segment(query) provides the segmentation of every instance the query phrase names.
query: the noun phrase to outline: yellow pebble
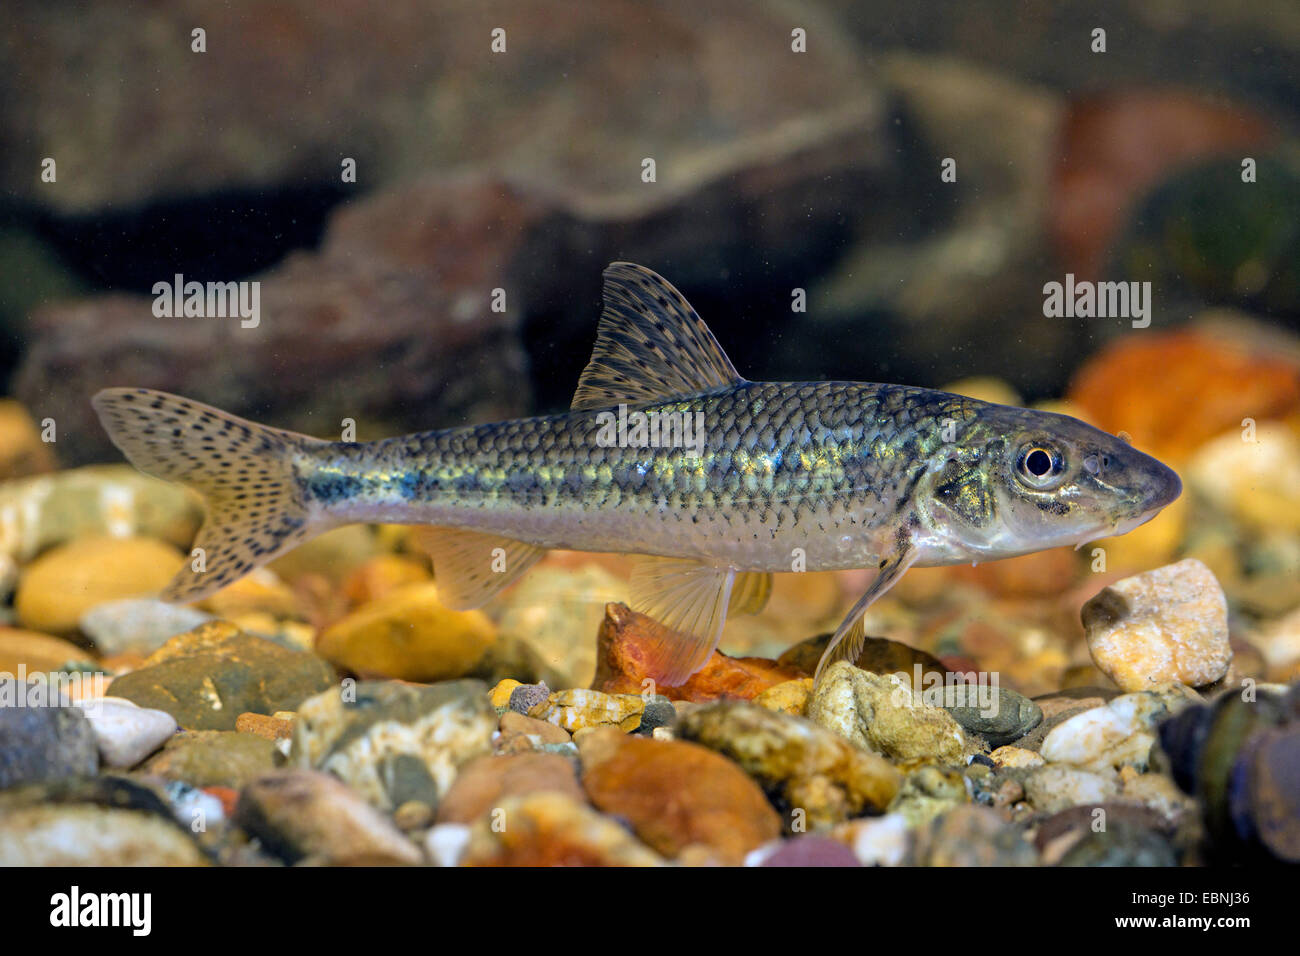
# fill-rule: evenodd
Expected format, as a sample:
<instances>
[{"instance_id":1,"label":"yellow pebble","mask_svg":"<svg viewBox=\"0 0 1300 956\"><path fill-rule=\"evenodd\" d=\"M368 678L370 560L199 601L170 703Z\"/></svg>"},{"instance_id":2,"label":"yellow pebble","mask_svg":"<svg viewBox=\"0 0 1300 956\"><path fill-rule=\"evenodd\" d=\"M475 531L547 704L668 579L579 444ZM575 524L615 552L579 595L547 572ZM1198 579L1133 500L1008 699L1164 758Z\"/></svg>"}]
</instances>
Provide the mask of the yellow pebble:
<instances>
[{"instance_id":1,"label":"yellow pebble","mask_svg":"<svg viewBox=\"0 0 1300 956\"><path fill-rule=\"evenodd\" d=\"M782 682L763 691L753 699L753 703L771 710L803 717L813 688L813 678L802 678Z\"/></svg>"},{"instance_id":2,"label":"yellow pebble","mask_svg":"<svg viewBox=\"0 0 1300 956\"><path fill-rule=\"evenodd\" d=\"M507 678L502 680L493 687L490 693L491 704L495 707L507 707L514 689L523 685L519 681Z\"/></svg>"}]
</instances>

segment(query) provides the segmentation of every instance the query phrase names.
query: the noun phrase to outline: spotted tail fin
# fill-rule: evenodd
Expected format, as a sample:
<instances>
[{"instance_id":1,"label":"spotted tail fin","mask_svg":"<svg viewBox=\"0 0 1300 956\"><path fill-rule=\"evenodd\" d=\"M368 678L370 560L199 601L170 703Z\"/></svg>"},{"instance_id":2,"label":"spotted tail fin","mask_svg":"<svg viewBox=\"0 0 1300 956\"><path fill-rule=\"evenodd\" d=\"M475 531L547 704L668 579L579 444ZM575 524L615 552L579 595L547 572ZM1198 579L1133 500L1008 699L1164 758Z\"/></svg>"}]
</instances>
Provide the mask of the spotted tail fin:
<instances>
[{"instance_id":1,"label":"spotted tail fin","mask_svg":"<svg viewBox=\"0 0 1300 956\"><path fill-rule=\"evenodd\" d=\"M98 392L91 401L109 437L135 467L151 475L190 486L203 495L206 515L188 562L162 592L162 599L174 602L198 601L332 525L305 501L294 466L314 445L328 444L314 438L253 423L186 398L147 389L112 388Z\"/></svg>"}]
</instances>

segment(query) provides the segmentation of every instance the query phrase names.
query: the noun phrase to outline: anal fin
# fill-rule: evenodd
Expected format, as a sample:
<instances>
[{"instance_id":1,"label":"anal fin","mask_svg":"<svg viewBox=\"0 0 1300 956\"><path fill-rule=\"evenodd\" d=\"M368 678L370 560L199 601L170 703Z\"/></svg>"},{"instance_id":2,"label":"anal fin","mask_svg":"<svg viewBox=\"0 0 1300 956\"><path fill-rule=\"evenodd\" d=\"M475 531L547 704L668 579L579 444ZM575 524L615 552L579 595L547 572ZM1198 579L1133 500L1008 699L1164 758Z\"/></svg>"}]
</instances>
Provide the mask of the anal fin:
<instances>
[{"instance_id":1,"label":"anal fin","mask_svg":"<svg viewBox=\"0 0 1300 956\"><path fill-rule=\"evenodd\" d=\"M420 528L412 535L415 542L432 556L439 600L448 608L466 610L479 607L520 577L545 554L545 549L507 537L465 530L437 527Z\"/></svg>"},{"instance_id":2,"label":"anal fin","mask_svg":"<svg viewBox=\"0 0 1300 956\"><path fill-rule=\"evenodd\" d=\"M703 666L717 645L726 618L735 572L729 567L717 567L689 559L645 556L634 568L631 579L632 608L652 618L655 624L648 636L647 672L666 686L679 686Z\"/></svg>"},{"instance_id":3,"label":"anal fin","mask_svg":"<svg viewBox=\"0 0 1300 956\"><path fill-rule=\"evenodd\" d=\"M773 588L773 575L769 572L736 572L731 592L728 610L728 614L759 614L766 606Z\"/></svg>"}]
</instances>

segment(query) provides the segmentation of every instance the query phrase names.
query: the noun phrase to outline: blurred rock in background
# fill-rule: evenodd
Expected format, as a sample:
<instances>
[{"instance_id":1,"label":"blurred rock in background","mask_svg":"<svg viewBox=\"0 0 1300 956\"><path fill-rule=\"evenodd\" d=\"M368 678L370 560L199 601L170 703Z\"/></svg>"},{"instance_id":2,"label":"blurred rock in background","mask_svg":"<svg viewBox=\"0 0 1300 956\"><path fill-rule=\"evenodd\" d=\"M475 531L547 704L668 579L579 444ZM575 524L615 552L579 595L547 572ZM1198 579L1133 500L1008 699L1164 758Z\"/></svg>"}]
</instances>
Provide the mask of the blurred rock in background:
<instances>
[{"instance_id":1,"label":"blurred rock in background","mask_svg":"<svg viewBox=\"0 0 1300 956\"><path fill-rule=\"evenodd\" d=\"M324 7L294 0L218 10L189 0L164 7L93 2L76 9L16 0L2 34L8 54L0 71L0 167L7 190L0 204L0 370L34 417L60 422L59 458L70 465L115 457L85 402L99 386L129 384L172 389L253 417L327 436L353 417L363 437L565 407L595 335L601 267L616 257L659 269L695 303L743 373L754 378L857 378L932 386L979 373L1007 380L1028 400L1061 395L1081 359L1127 328L1118 320L1043 318L1043 285L1066 274L1154 281L1154 325L1164 330L1213 304L1297 324L1294 53L1300 42L1300 12L1287 0L1224 8L1209 1L1104 3L1085 11L1029 3L1010 17L1000 4L936 2L905 9L839 1L713 5L605 3L582 18L556 17L544 2ZM263 284L261 327L241 330L235 320L154 318L148 292L177 273L198 281L258 278ZM1240 184L1240 153L1258 160L1258 183ZM1089 50L1096 24L1107 27L1107 53ZM506 52L491 52L491 30L505 29ZM190 50L194 28L205 29L206 53ZM57 182L41 181L45 158L57 161ZM940 181L941 162L955 160L956 182ZM792 51L793 29L806 30L806 53ZM791 310L796 288L807 292L807 312ZM356 183L341 178L346 158L356 160ZM641 180L644 159L655 160L655 182ZM505 290L505 312L490 308L496 288Z\"/></svg>"}]
</instances>

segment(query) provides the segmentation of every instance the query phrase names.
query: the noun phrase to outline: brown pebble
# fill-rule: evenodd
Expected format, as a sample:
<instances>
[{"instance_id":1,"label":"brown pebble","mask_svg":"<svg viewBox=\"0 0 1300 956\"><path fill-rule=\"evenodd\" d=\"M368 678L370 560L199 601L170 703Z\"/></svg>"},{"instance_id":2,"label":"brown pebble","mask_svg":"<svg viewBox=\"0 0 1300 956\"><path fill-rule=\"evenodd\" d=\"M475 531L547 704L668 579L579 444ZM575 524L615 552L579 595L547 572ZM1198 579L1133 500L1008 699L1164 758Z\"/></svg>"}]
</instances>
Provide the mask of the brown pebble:
<instances>
[{"instance_id":1,"label":"brown pebble","mask_svg":"<svg viewBox=\"0 0 1300 956\"><path fill-rule=\"evenodd\" d=\"M513 711L506 711L501 716L499 726L501 733L506 736L527 735L534 735L540 738L543 743L559 744L569 742L572 737L566 730L547 721L541 720Z\"/></svg>"},{"instance_id":2,"label":"brown pebble","mask_svg":"<svg viewBox=\"0 0 1300 956\"><path fill-rule=\"evenodd\" d=\"M291 720L249 712L237 716L235 728L238 732L249 733L266 739L275 740L288 739L292 736L293 724Z\"/></svg>"},{"instance_id":3,"label":"brown pebble","mask_svg":"<svg viewBox=\"0 0 1300 956\"><path fill-rule=\"evenodd\" d=\"M421 801L411 800L400 805L394 812L394 822L399 829L405 832L410 832L426 828L432 825L434 821L435 812L433 807Z\"/></svg>"},{"instance_id":4,"label":"brown pebble","mask_svg":"<svg viewBox=\"0 0 1300 956\"><path fill-rule=\"evenodd\" d=\"M437 811L437 822L471 823L487 814L509 797L536 794L540 792L556 792L580 802L586 801L573 761L557 754L547 753L525 753L509 756L486 756L476 758L463 766Z\"/></svg>"}]
</instances>

